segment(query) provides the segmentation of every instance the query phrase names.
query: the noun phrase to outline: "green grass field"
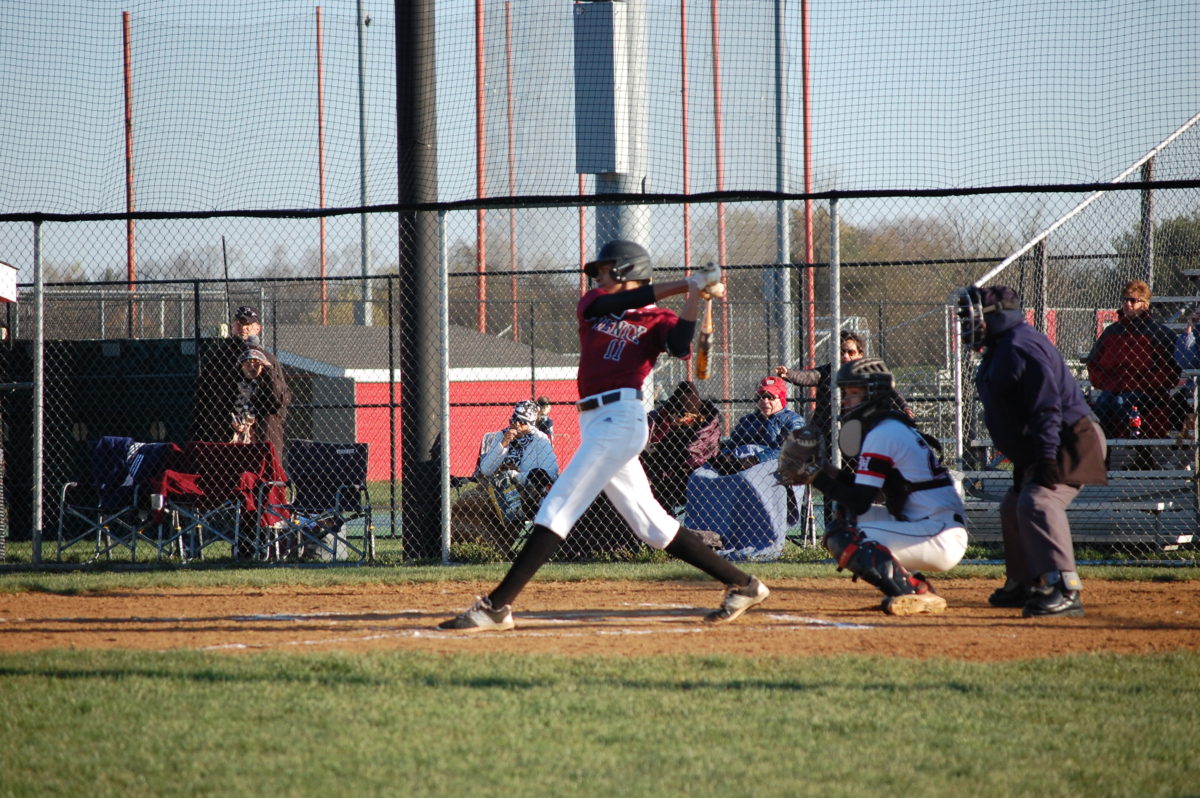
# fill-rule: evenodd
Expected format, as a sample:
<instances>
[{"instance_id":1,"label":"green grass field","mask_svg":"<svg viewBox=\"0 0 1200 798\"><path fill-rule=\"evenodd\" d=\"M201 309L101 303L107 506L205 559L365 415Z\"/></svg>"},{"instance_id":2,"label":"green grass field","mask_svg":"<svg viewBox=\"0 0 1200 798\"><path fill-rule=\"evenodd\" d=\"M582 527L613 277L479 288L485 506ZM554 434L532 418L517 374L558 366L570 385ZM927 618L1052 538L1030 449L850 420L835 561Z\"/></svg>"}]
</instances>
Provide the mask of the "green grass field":
<instances>
[{"instance_id":1,"label":"green grass field","mask_svg":"<svg viewBox=\"0 0 1200 798\"><path fill-rule=\"evenodd\" d=\"M1180 655L1144 657L1091 656L989 665L862 658L810 659L727 658L565 659L559 657L388 655L219 656L193 653L75 652L0 655L2 795L178 795L651 796L853 796L899 794L930 796L1175 796L1196 794L1200 780L1195 719L1200 711L1200 657Z\"/></svg>"},{"instance_id":2,"label":"green grass field","mask_svg":"<svg viewBox=\"0 0 1200 798\"><path fill-rule=\"evenodd\" d=\"M710 656L627 658L401 653L228 654L117 651L0 653L0 795L274 795L559 796L656 795L853 796L895 794L930 796L1175 796L1200 794L1200 655L1179 653L1143 656L1096 655L989 664L866 657L784 658ZM170 586L432 582L498 578L501 565L455 567L318 569L189 567L140 570L97 568L51 573L12 569L0 574L0 590L86 595L89 591ZM553 579L680 578L677 565L550 565ZM1090 568L1087 577L1163 580L1200 578L1198 569ZM826 565L778 563L757 568L766 577L829 574ZM966 566L955 572L969 576L999 577L997 567Z\"/></svg>"}]
</instances>

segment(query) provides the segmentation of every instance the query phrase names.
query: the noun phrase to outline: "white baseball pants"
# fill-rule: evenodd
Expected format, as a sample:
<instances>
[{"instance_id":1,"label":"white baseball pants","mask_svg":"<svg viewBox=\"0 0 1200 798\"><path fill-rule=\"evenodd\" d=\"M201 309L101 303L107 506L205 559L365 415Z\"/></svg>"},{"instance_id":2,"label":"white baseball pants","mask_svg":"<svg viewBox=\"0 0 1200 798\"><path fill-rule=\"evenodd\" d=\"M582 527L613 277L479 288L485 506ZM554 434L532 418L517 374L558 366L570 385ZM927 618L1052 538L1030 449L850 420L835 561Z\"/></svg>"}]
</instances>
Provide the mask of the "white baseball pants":
<instances>
[{"instance_id":1,"label":"white baseball pants","mask_svg":"<svg viewBox=\"0 0 1200 798\"><path fill-rule=\"evenodd\" d=\"M952 513L940 513L929 518L916 521L897 520L881 506L874 506L858 517L856 524L866 537L887 547L898 562L910 571L946 571L958 564L966 552L968 537L966 530Z\"/></svg>"},{"instance_id":2,"label":"white baseball pants","mask_svg":"<svg viewBox=\"0 0 1200 798\"><path fill-rule=\"evenodd\" d=\"M581 444L540 505L534 523L548 528L565 539L576 522L603 490L639 538L655 549L663 549L672 542L681 524L656 502L638 456L648 441L648 426L645 408L632 389L622 389L629 397L579 414Z\"/></svg>"}]
</instances>

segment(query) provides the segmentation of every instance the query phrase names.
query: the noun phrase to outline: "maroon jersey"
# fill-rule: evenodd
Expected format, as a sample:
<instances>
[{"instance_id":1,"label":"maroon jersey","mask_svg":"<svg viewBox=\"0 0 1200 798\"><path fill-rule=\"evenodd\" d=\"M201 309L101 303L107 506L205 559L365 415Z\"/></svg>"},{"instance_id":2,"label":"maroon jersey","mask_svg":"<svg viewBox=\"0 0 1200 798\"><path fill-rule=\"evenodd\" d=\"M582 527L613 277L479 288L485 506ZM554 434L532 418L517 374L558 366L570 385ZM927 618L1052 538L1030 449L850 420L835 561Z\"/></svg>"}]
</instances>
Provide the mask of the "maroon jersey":
<instances>
[{"instance_id":1,"label":"maroon jersey","mask_svg":"<svg viewBox=\"0 0 1200 798\"><path fill-rule=\"evenodd\" d=\"M577 386L580 398L623 387L640 389L659 356L666 348L668 334L679 319L673 311L653 305L595 318L584 318L584 312L595 299L604 293L597 288L586 293L577 304L580 344L580 358L577 375Z\"/></svg>"}]
</instances>

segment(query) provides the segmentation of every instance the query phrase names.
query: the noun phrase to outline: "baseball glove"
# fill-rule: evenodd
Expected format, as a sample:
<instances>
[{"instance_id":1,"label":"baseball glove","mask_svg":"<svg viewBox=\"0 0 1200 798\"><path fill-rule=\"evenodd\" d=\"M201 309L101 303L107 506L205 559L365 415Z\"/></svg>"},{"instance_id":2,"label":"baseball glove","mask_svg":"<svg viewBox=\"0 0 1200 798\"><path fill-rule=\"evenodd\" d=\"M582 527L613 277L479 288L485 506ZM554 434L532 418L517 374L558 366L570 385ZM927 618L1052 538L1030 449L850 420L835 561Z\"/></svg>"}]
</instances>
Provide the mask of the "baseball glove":
<instances>
[{"instance_id":1,"label":"baseball glove","mask_svg":"<svg viewBox=\"0 0 1200 798\"><path fill-rule=\"evenodd\" d=\"M784 440L778 460L775 475L777 482L782 485L809 485L821 471L820 453L820 440L817 432L814 428L806 426L800 429L791 431Z\"/></svg>"}]
</instances>

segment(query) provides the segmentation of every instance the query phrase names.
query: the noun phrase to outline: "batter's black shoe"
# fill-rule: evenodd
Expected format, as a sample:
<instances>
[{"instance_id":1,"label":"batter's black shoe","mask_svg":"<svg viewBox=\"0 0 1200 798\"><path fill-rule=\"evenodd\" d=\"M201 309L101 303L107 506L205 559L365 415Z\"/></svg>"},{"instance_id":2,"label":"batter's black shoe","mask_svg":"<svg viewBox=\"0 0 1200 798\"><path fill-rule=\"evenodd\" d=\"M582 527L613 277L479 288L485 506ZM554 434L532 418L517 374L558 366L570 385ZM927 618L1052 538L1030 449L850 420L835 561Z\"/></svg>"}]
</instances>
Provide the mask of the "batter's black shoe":
<instances>
[{"instance_id":1,"label":"batter's black shoe","mask_svg":"<svg viewBox=\"0 0 1200 798\"><path fill-rule=\"evenodd\" d=\"M1002 608L1023 608L1031 598L1030 589L1027 584L1015 582L1007 582L1004 586L995 590L987 599L988 603L993 607Z\"/></svg>"},{"instance_id":2,"label":"batter's black shoe","mask_svg":"<svg viewBox=\"0 0 1200 798\"><path fill-rule=\"evenodd\" d=\"M730 587L720 608L706 615L705 620L710 623L727 623L733 621L750 608L763 602L770 594L769 590L758 578L752 577L750 583L743 587Z\"/></svg>"},{"instance_id":3,"label":"batter's black shoe","mask_svg":"<svg viewBox=\"0 0 1200 798\"><path fill-rule=\"evenodd\" d=\"M471 608L458 616L438 624L437 629L462 632L497 631L512 630L515 625L512 616L511 605L505 605L498 609L493 609L487 597L480 597Z\"/></svg>"}]
</instances>

